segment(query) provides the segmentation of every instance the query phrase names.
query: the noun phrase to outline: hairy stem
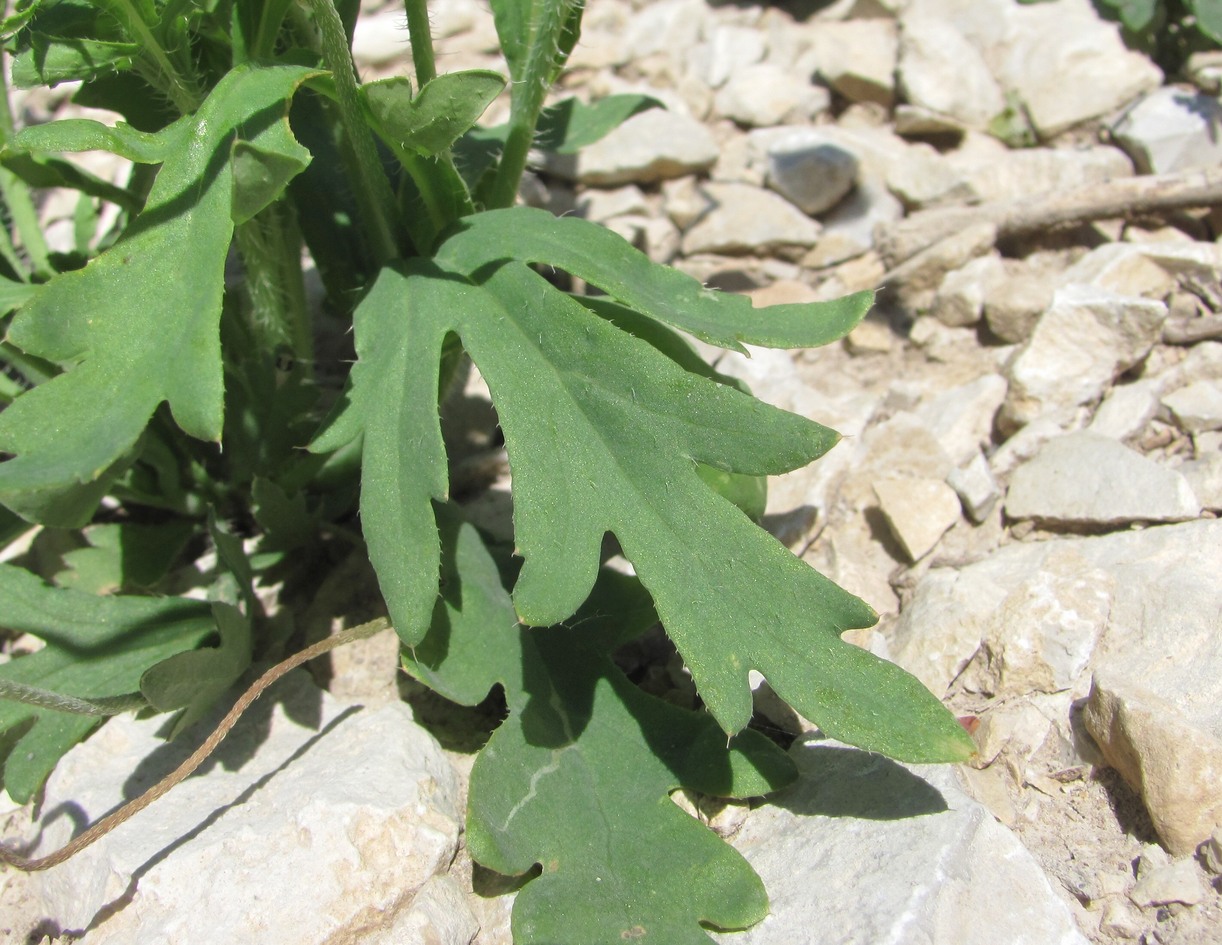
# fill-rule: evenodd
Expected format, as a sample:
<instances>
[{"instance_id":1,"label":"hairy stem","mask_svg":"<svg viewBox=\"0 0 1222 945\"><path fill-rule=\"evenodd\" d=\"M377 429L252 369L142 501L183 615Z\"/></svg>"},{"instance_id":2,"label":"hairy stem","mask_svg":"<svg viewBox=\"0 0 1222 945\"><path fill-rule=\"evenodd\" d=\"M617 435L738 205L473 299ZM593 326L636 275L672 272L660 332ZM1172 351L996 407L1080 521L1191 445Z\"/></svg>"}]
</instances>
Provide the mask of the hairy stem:
<instances>
[{"instance_id":1,"label":"hairy stem","mask_svg":"<svg viewBox=\"0 0 1222 945\"><path fill-rule=\"evenodd\" d=\"M422 87L436 75L435 59L427 7L427 0L405 0L405 9L416 78L418 88Z\"/></svg>"},{"instance_id":2,"label":"hairy stem","mask_svg":"<svg viewBox=\"0 0 1222 945\"><path fill-rule=\"evenodd\" d=\"M393 217L394 199L390 185L378 158L373 136L363 117L354 65L342 22L331 0L308 0L320 36L324 60L333 77L340 120L351 149L352 165L350 171L356 199L369 228L371 242L378 261L384 264L398 257Z\"/></svg>"}]
</instances>

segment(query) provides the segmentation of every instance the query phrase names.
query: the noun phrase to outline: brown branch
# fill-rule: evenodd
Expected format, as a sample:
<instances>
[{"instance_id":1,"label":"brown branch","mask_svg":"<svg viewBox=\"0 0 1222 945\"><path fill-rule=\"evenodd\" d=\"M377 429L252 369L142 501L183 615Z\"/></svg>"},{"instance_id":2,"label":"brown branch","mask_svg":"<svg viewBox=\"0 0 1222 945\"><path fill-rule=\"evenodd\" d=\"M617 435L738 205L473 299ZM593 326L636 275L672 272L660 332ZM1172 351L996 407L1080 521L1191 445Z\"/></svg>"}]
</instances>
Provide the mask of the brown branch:
<instances>
[{"instance_id":1,"label":"brown branch","mask_svg":"<svg viewBox=\"0 0 1222 945\"><path fill-rule=\"evenodd\" d=\"M40 858L27 858L0 844L0 861L19 870L30 872L44 870L66 861L151 804L193 773L215 750L250 705L254 703L265 690L287 673L312 659L345 644L374 635L390 626L386 618L379 618L361 625L346 629L312 645L270 668L246 690L201 746L174 771L142 794L96 822L58 851Z\"/></svg>"},{"instance_id":2,"label":"brown branch","mask_svg":"<svg viewBox=\"0 0 1222 945\"><path fill-rule=\"evenodd\" d=\"M1030 233L1061 225L1113 218L1135 217L1191 208L1222 205L1222 168L1212 167L1171 174L1115 179L1067 191L1054 192L1041 197L920 211L894 223L878 225L874 234L875 246L889 267L893 268L922 250L974 224L991 223L996 227L998 239Z\"/></svg>"}]
</instances>

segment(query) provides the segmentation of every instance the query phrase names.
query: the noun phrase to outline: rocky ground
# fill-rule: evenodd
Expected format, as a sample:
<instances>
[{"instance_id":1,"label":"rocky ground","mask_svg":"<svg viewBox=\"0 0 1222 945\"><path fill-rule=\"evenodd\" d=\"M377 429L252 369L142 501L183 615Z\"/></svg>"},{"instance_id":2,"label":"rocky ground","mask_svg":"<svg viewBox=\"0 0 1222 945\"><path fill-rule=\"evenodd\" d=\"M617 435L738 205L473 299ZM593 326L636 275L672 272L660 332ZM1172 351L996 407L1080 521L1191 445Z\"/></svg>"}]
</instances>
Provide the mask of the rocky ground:
<instances>
[{"instance_id":1,"label":"rocky ground","mask_svg":"<svg viewBox=\"0 0 1222 945\"><path fill-rule=\"evenodd\" d=\"M843 344L808 352L708 353L765 399L838 429L846 439L822 461L773 482L766 525L796 553L874 606L884 619L854 640L911 670L973 727L981 758L964 769L911 769L828 745L758 689L759 708L792 733L803 783L763 807L697 811L747 856L769 885L774 915L749 933L717 936L724 943L970 942L1207 945L1222 929L1222 522L1222 176L1222 56L1194 58L1184 83L1172 84L1082 0L1023 6L1012 0L839 0L833 3L713 3L706 0L589 0L584 36L562 85L568 95L650 91L668 110L641 114L574 161L541 155L524 199L606 223L652 256L760 303L825 299L860 289L880 289L877 309ZM356 651L357 667L335 668L329 695L300 678L215 765L143 815L142 827L36 879L0 872L1 923L17 943L88 927L85 942L200 941L183 931L206 923L219 939L250 941L250 915L266 917L258 941L327 942L508 943L508 897L462 854L463 720L433 729L448 750L423 736L395 691L393 640ZM112 722L57 769L42 809L46 848L174 760L148 722ZM479 0L434 3L440 68L498 67L491 21ZM401 72L408 58L400 14L391 6L363 19L356 50L370 74ZM317 620L350 612L354 574L334 575ZM307 918L290 892L305 883L316 906ZM9 830L29 836L29 812L13 810ZM403 758L360 749L401 743Z\"/></svg>"}]
</instances>

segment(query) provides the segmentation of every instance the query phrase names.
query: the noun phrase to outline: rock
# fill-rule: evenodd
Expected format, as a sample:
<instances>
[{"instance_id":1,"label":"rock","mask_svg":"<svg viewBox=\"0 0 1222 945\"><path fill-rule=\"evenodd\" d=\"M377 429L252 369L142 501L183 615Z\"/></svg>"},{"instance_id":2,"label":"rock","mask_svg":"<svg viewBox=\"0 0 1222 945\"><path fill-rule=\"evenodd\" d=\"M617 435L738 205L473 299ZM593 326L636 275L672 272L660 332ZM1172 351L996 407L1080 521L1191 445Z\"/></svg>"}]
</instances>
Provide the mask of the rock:
<instances>
[{"instance_id":1,"label":"rock","mask_svg":"<svg viewBox=\"0 0 1222 945\"><path fill-rule=\"evenodd\" d=\"M1202 507L1216 512L1222 509L1222 452L1215 451L1204 455L1199 459L1186 462L1179 467L1179 472L1185 477Z\"/></svg>"},{"instance_id":2,"label":"rock","mask_svg":"<svg viewBox=\"0 0 1222 945\"><path fill-rule=\"evenodd\" d=\"M1139 521L1168 522L1189 520L1200 515L1200 506L1183 476L1158 464L1109 437L1081 431L1052 439L1030 460L1013 471L1005 505L1006 515L1013 519L1031 518L1041 522L1101 526L1117 526Z\"/></svg>"},{"instance_id":3,"label":"rock","mask_svg":"<svg viewBox=\"0 0 1222 945\"><path fill-rule=\"evenodd\" d=\"M729 945L790 945L815 939L845 945L919 941L936 945L1016 945L1035 942L1059 945L1086 945L1066 905L1056 895L1036 861L991 813L964 793L950 767L901 765L878 756L824 742L817 736L805 736L790 749L802 775L797 784L754 812L732 842L764 880L771 900L771 914L755 928L732 934L713 933L715 940Z\"/></svg>"},{"instance_id":4,"label":"rock","mask_svg":"<svg viewBox=\"0 0 1222 945\"><path fill-rule=\"evenodd\" d=\"M912 561L917 561L931 551L942 536L960 518L960 502L954 490L943 481L935 479L888 479L873 484L881 509L895 535Z\"/></svg>"},{"instance_id":5,"label":"rock","mask_svg":"<svg viewBox=\"0 0 1222 945\"><path fill-rule=\"evenodd\" d=\"M947 273L939 286L933 303L932 314L941 322L950 327L962 327L975 324L980 321L989 284L1003 274L1004 268L999 257L995 255L985 255L969 261L965 266Z\"/></svg>"},{"instance_id":6,"label":"rock","mask_svg":"<svg viewBox=\"0 0 1222 945\"><path fill-rule=\"evenodd\" d=\"M723 116L748 127L769 127L792 122L808 121L831 108L831 97L827 89L813 84L805 77L783 67L769 63L763 63L738 70L718 92L714 101L715 110Z\"/></svg>"},{"instance_id":7,"label":"rock","mask_svg":"<svg viewBox=\"0 0 1222 945\"><path fill-rule=\"evenodd\" d=\"M1005 604L1028 597L1030 585L1073 588L1075 581L1112 591L1107 617L1095 658L1123 665L1127 649L1150 654L1142 658L1152 665L1162 659L1159 685L1181 690L1176 697L1208 731L1211 716L1222 702L1218 687L1222 672L1209 676L1221 656L1211 642L1216 637L1216 616L1222 606L1222 588L1214 578L1222 567L1222 520L1199 521L1090 538L1069 538L1005 545L987 558L959 568L931 568L917 585L907 606L889 632L891 658L917 677L936 694L944 694L990 634L1000 612L1007 611L1012 623L1001 629L1013 643L1045 632L1041 618ZM1183 661L1166 659L1168 652L1202 654L1202 667L1188 672ZM1182 764L1199 771L1198 763L1185 754ZM1194 692L1184 682L1185 673L1201 690ZM1057 607L1072 610L1072 599Z\"/></svg>"},{"instance_id":8,"label":"rock","mask_svg":"<svg viewBox=\"0 0 1222 945\"><path fill-rule=\"evenodd\" d=\"M958 467L949 473L946 482L954 490L971 520L978 524L985 520L1002 494L992 474L988 463L982 452L977 451L974 457L966 465Z\"/></svg>"},{"instance_id":9,"label":"rock","mask_svg":"<svg viewBox=\"0 0 1222 945\"><path fill-rule=\"evenodd\" d=\"M814 35L814 50L819 72L830 87L852 102L873 102L889 108L893 103L895 95L895 75L898 56L898 33L894 19L872 18L822 23Z\"/></svg>"},{"instance_id":10,"label":"rock","mask_svg":"<svg viewBox=\"0 0 1222 945\"><path fill-rule=\"evenodd\" d=\"M579 198L577 208L581 216L592 221L602 223L617 216L647 214L650 208L642 191L634 184L609 190L589 189L583 192Z\"/></svg>"},{"instance_id":11,"label":"rock","mask_svg":"<svg viewBox=\"0 0 1222 945\"><path fill-rule=\"evenodd\" d=\"M907 14L901 21L898 68L898 85L906 101L914 106L951 119L963 127L985 129L993 118L1005 109L1005 98L980 52L949 21Z\"/></svg>"},{"instance_id":12,"label":"rock","mask_svg":"<svg viewBox=\"0 0 1222 945\"><path fill-rule=\"evenodd\" d=\"M549 158L548 170L575 178L586 184L605 186L633 183L650 183L707 170L716 162L720 150L712 136L702 123L684 113L653 109L635 115L599 141L580 151L576 158L575 168Z\"/></svg>"},{"instance_id":13,"label":"rock","mask_svg":"<svg viewBox=\"0 0 1222 945\"><path fill-rule=\"evenodd\" d=\"M962 267L975 258L983 255L992 249L996 240L996 227L988 222L971 225L917 253L897 266L888 273L886 289L894 292L905 306L915 309L923 308L932 303L934 291L948 272Z\"/></svg>"},{"instance_id":14,"label":"rock","mask_svg":"<svg viewBox=\"0 0 1222 945\"><path fill-rule=\"evenodd\" d=\"M1113 386L1094 414L1088 429L1092 432L1121 441L1134 439L1142 433L1158 411L1160 393L1166 383L1160 379L1150 378Z\"/></svg>"},{"instance_id":15,"label":"rock","mask_svg":"<svg viewBox=\"0 0 1222 945\"><path fill-rule=\"evenodd\" d=\"M704 80L711 88L718 89L739 72L760 62L767 51L767 42L764 34L756 29L742 26L722 25L714 28L706 44L696 49L703 54L703 67L700 71Z\"/></svg>"},{"instance_id":16,"label":"rock","mask_svg":"<svg viewBox=\"0 0 1222 945\"><path fill-rule=\"evenodd\" d=\"M1222 125L1222 106L1217 97L1178 87L1164 86L1151 92L1129 109L1112 127L1113 137L1129 154L1140 171L1147 174L1163 174L1222 165L1222 141L1217 132Z\"/></svg>"},{"instance_id":17,"label":"rock","mask_svg":"<svg viewBox=\"0 0 1222 945\"><path fill-rule=\"evenodd\" d=\"M946 160L952 171L976 201L982 202L1030 199L1036 196L1062 190L1069 190L1112 179L1132 176L1133 167L1125 153L1116 147L1096 146L1088 148L1072 149L1036 148L995 152L981 161L965 149L950 154Z\"/></svg>"},{"instance_id":18,"label":"rock","mask_svg":"<svg viewBox=\"0 0 1222 945\"><path fill-rule=\"evenodd\" d=\"M1041 414L1100 400L1107 386L1122 373L1141 361L1159 338L1168 311L1162 302L1123 296L1086 286L1072 285L1056 291L1051 305L1039 320L1032 335L1009 366L1010 389L1001 417L1013 428L1027 423Z\"/></svg>"},{"instance_id":19,"label":"rock","mask_svg":"<svg viewBox=\"0 0 1222 945\"><path fill-rule=\"evenodd\" d=\"M1117 24L1102 21L1089 0L1057 0L1053 2L1010 7L1005 18L1005 36L992 53L999 81L1019 96L1040 138L1047 140L1074 126L1110 113L1159 85L1162 79L1161 71L1145 56L1126 49Z\"/></svg>"},{"instance_id":20,"label":"rock","mask_svg":"<svg viewBox=\"0 0 1222 945\"><path fill-rule=\"evenodd\" d=\"M1146 872L1140 877L1130 896L1133 902L1144 907L1181 903L1188 905L1195 905L1203 901L1207 893L1204 881L1195 863L1186 858Z\"/></svg>"},{"instance_id":21,"label":"rock","mask_svg":"<svg viewBox=\"0 0 1222 945\"><path fill-rule=\"evenodd\" d=\"M888 169L886 181L888 187L909 209L920 209L950 203L968 202L974 198L973 192L961 173L940 153L922 142L911 145L908 156L904 161L895 163Z\"/></svg>"},{"instance_id":22,"label":"rock","mask_svg":"<svg viewBox=\"0 0 1222 945\"><path fill-rule=\"evenodd\" d=\"M1054 693L1072 689L1086 671L1097 644L1106 629L1114 592L1111 575L1075 556L1074 549L1060 549L1047 558L1040 570L1008 594L989 621L979 650L965 674L969 689L1007 697L1023 696L1032 692Z\"/></svg>"},{"instance_id":23,"label":"rock","mask_svg":"<svg viewBox=\"0 0 1222 945\"><path fill-rule=\"evenodd\" d=\"M889 353L895 347L895 334L888 324L872 319L866 319L857 325L844 339L845 348L854 356Z\"/></svg>"},{"instance_id":24,"label":"rock","mask_svg":"<svg viewBox=\"0 0 1222 945\"><path fill-rule=\"evenodd\" d=\"M1021 343L1030 337L1040 317L1052 303L1055 289L1053 282L1046 273L1020 265L1003 265L1002 273L988 283L983 308L983 317L991 332L1004 342Z\"/></svg>"},{"instance_id":25,"label":"rock","mask_svg":"<svg viewBox=\"0 0 1222 945\"><path fill-rule=\"evenodd\" d=\"M1222 390L1216 381L1202 380L1180 388L1163 397L1162 404L1170 410L1181 430L1191 433L1222 429Z\"/></svg>"},{"instance_id":26,"label":"rock","mask_svg":"<svg viewBox=\"0 0 1222 945\"><path fill-rule=\"evenodd\" d=\"M384 66L397 61L404 62L410 58L409 36L406 27L405 16L401 10L388 9L362 16L357 21L352 40L352 55L356 61L369 66Z\"/></svg>"},{"instance_id":27,"label":"rock","mask_svg":"<svg viewBox=\"0 0 1222 945\"><path fill-rule=\"evenodd\" d=\"M633 57L638 60L657 54L672 55L675 51L695 48L700 42L706 9L703 0L655 0L647 5L635 6L628 18L623 40L625 48L632 51Z\"/></svg>"},{"instance_id":28,"label":"rock","mask_svg":"<svg viewBox=\"0 0 1222 945\"><path fill-rule=\"evenodd\" d=\"M882 183L872 178L859 179L857 186L829 212L822 217L823 230L815 247L803 260L803 264L812 268L820 268L860 256L872 248L874 228L881 223L892 222L903 217L903 207Z\"/></svg>"},{"instance_id":29,"label":"rock","mask_svg":"<svg viewBox=\"0 0 1222 945\"><path fill-rule=\"evenodd\" d=\"M1173 854L1188 855L1222 823L1222 798L1217 789L1222 770L1222 718L1219 714L1219 677L1207 673L1222 670L1222 662L1211 643L1203 651L1193 649L1177 632L1152 628L1152 640L1130 638L1127 642L1136 651L1125 657L1114 658L1096 671L1082 719L1106 760L1141 795L1159 837ZM1193 653L1193 661L1168 672L1168 653ZM1199 683L1203 692L1189 692L1189 683ZM1192 590L1193 600L1203 597L1200 589ZM1205 555L1218 564L1219 552Z\"/></svg>"},{"instance_id":30,"label":"rock","mask_svg":"<svg viewBox=\"0 0 1222 945\"><path fill-rule=\"evenodd\" d=\"M1211 872L1215 874L1222 874L1222 826L1213 831L1209 839L1202 842L1198 851L1204 866Z\"/></svg>"},{"instance_id":31,"label":"rock","mask_svg":"<svg viewBox=\"0 0 1222 945\"><path fill-rule=\"evenodd\" d=\"M854 186L859 163L854 155L831 141L816 144L808 134L773 142L768 150L766 185L784 197L808 215L815 216L835 206Z\"/></svg>"},{"instance_id":32,"label":"rock","mask_svg":"<svg viewBox=\"0 0 1222 945\"><path fill-rule=\"evenodd\" d=\"M1004 378L997 374L986 374L969 383L945 390L919 405L913 413L937 439L942 448L956 466L966 465L979 455L981 448L991 445L994 418L1006 395L1007 386Z\"/></svg>"},{"instance_id":33,"label":"rock","mask_svg":"<svg viewBox=\"0 0 1222 945\"><path fill-rule=\"evenodd\" d=\"M1201 91L1216 95L1222 92L1222 50L1200 50L1189 55L1184 72Z\"/></svg>"},{"instance_id":34,"label":"rock","mask_svg":"<svg viewBox=\"0 0 1222 945\"><path fill-rule=\"evenodd\" d=\"M401 908L388 923L382 916L371 917L377 925L373 928L365 928L360 931L359 945L461 945L471 945L481 931L481 923L473 911L463 888L451 875L433 875L405 908Z\"/></svg>"},{"instance_id":35,"label":"rock","mask_svg":"<svg viewBox=\"0 0 1222 945\"><path fill-rule=\"evenodd\" d=\"M364 928L374 916L388 917L413 906L433 878L444 872L457 850L462 814L455 774L434 739L413 723L410 709L401 701L372 710L341 702L316 689L305 673L295 673L278 683L221 744L207 773L187 779L147 812L122 825L69 862L37 875L47 915L65 930L90 928L91 943L175 941L203 928L217 941L331 942ZM176 766L194 746L157 737L165 719L117 717L67 754L47 783L40 853L63 846L79 821L59 816L67 804L84 820L93 821ZM432 941L466 945L470 937L439 937L443 925L434 927ZM309 908L302 908L301 891L308 890ZM131 896L126 908L106 911Z\"/></svg>"},{"instance_id":36,"label":"rock","mask_svg":"<svg viewBox=\"0 0 1222 945\"><path fill-rule=\"evenodd\" d=\"M735 254L754 253L765 254L787 247L810 247L817 241L821 227L783 198L771 192L742 184L724 184L710 183L703 188L712 203L712 208L683 235L682 248L684 254L713 253Z\"/></svg>"}]
</instances>

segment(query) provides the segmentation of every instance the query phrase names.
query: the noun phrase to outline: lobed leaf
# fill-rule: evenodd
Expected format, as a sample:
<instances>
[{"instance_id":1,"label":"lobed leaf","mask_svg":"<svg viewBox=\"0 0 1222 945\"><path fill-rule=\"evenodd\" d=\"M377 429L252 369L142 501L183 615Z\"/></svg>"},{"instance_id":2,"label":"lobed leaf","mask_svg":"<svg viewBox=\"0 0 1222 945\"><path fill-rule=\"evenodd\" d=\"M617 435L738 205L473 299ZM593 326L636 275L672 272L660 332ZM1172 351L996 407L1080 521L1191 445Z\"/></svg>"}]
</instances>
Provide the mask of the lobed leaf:
<instances>
[{"instance_id":1,"label":"lobed leaf","mask_svg":"<svg viewBox=\"0 0 1222 945\"><path fill-rule=\"evenodd\" d=\"M727 747L725 736L708 715L680 709L637 689L615 667L607 655L617 642L640 632L654 621L648 598L634 579L605 571L588 604L567 627L536 631L518 626L497 565L473 528L442 506L445 587L429 634L405 662L411 672L451 698L474 705L497 683L503 685L510 714L483 749L471 773L467 833L471 853L479 862L502 873L521 874L539 862L543 872L518 894L513 915L514 940L521 945L593 945L642 937L671 944L709 942L698 922L739 929L759 921L768 912L765 890L744 858L669 800L668 793L680 786L728 797L769 793L791 782L795 772L785 753L754 732L742 733Z\"/></svg>"},{"instance_id":2,"label":"lobed leaf","mask_svg":"<svg viewBox=\"0 0 1222 945\"><path fill-rule=\"evenodd\" d=\"M742 730L752 713L748 671L757 668L785 700L836 738L910 761L967 758L972 742L928 690L901 669L839 639L844 631L876 622L871 609L803 563L706 484L697 464L749 475L777 474L799 467L832 448L836 433L683 368L651 344L622 330L557 290L521 260L491 261L477 221L444 242L434 262L414 259L400 270L386 270L354 316L358 357L348 401L312 448L327 451L363 436L361 512L370 553L395 627L409 646L420 641L432 611L440 551L430 502L447 495L446 458L437 419L438 363L446 336L456 333L490 386L514 476L514 535L524 564L512 595L518 615L527 624L555 625L575 613L595 582L603 536L612 531L656 603L658 614L691 670L705 704L727 733ZM529 210L486 215L499 238L520 218L514 247L527 246L527 258L559 263L646 314L681 325L692 320L668 300L675 274L646 262L631 266L632 285L618 274L622 249L609 261L590 257L607 245L601 229L584 221L554 220L557 235L538 241L539 218ZM701 289L688 293L701 320L725 337L744 325L739 301ZM558 247L555 260L532 244ZM751 337L773 334L747 327Z\"/></svg>"},{"instance_id":3,"label":"lobed leaf","mask_svg":"<svg viewBox=\"0 0 1222 945\"><path fill-rule=\"evenodd\" d=\"M0 622L6 629L33 634L47 644L43 649L0 666L0 678L58 693L87 699L122 696L138 691L143 672L172 655L193 649L216 631L208 603L177 598L99 597L73 590L52 588L30 572L0 563L0 599L5 603ZM38 789L63 754L99 724L101 719L0 700L0 743L11 746L3 767L2 784L16 801L25 802Z\"/></svg>"},{"instance_id":4,"label":"lobed leaf","mask_svg":"<svg viewBox=\"0 0 1222 945\"><path fill-rule=\"evenodd\" d=\"M486 109L505 87L505 79L498 73L486 70L471 70L440 75L424 85L413 98L410 82L406 77L394 77L362 85L361 92L374 122L374 129L394 150L407 149L428 158L446 151L464 134L471 129Z\"/></svg>"},{"instance_id":5,"label":"lobed leaf","mask_svg":"<svg viewBox=\"0 0 1222 945\"><path fill-rule=\"evenodd\" d=\"M165 400L177 424L192 437L218 442L222 428L223 392L219 324L226 258L231 237L234 172L229 152L235 139L251 139L284 117L285 101L313 70L291 66L236 67L221 80L195 115L160 132L163 163L144 210L120 241L82 269L57 275L15 316L8 338L25 352L62 365L65 372L16 399L0 416L0 449L16 456L0 465L0 501L29 519L65 528L85 523L110 480L117 475L156 407Z\"/></svg>"},{"instance_id":6,"label":"lobed leaf","mask_svg":"<svg viewBox=\"0 0 1222 945\"><path fill-rule=\"evenodd\" d=\"M535 145L540 149L570 155L600 140L629 118L643 111L663 106L661 102L649 96L638 94L617 94L586 104L575 98L566 99L546 108L541 112L536 129Z\"/></svg>"}]
</instances>

